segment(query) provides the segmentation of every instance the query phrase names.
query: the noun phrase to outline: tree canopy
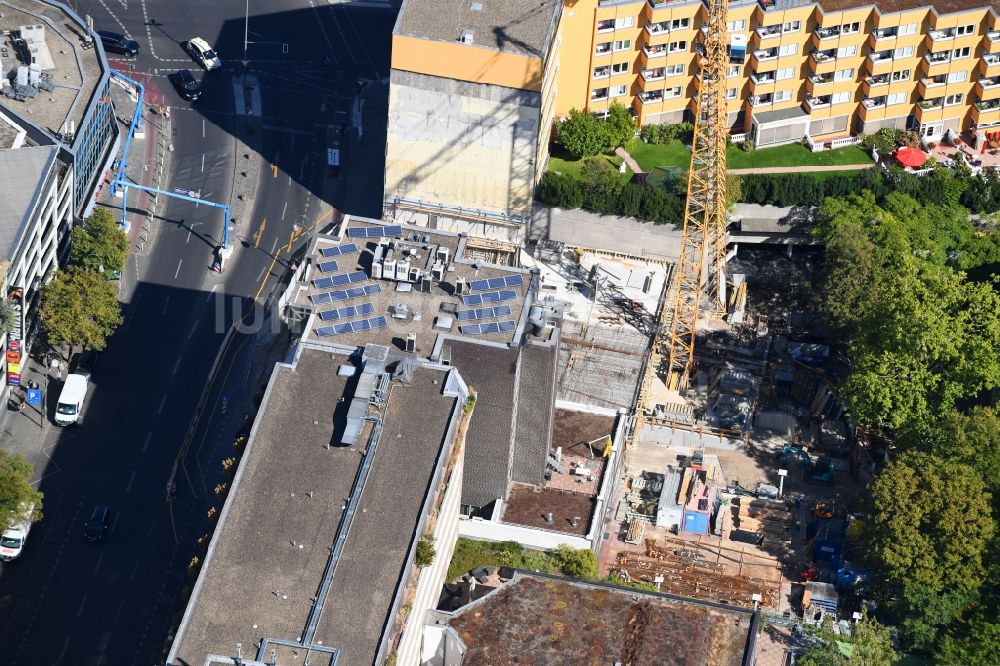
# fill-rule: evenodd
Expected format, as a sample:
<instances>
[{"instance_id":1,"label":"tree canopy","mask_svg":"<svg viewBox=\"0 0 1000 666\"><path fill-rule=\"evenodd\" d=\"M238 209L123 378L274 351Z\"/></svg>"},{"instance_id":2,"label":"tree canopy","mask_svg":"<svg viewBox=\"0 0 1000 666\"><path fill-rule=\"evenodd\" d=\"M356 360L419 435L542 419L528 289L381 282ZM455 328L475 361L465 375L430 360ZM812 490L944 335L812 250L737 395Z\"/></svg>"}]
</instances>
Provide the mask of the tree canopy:
<instances>
[{"instance_id":1,"label":"tree canopy","mask_svg":"<svg viewBox=\"0 0 1000 666\"><path fill-rule=\"evenodd\" d=\"M105 348L106 340L123 321L117 295L117 287L99 273L76 266L71 266L57 272L52 280L43 288L39 314L51 344L98 350Z\"/></svg>"},{"instance_id":2,"label":"tree canopy","mask_svg":"<svg viewBox=\"0 0 1000 666\"><path fill-rule=\"evenodd\" d=\"M639 125L628 109L616 101L609 106L608 116L605 122L606 150L613 150L619 147L628 147L634 138Z\"/></svg>"},{"instance_id":3,"label":"tree canopy","mask_svg":"<svg viewBox=\"0 0 1000 666\"><path fill-rule=\"evenodd\" d=\"M73 228L70 256L72 262L91 270L122 271L128 255L129 238L108 209L101 208L94 211L84 225L79 225Z\"/></svg>"},{"instance_id":4,"label":"tree canopy","mask_svg":"<svg viewBox=\"0 0 1000 666\"><path fill-rule=\"evenodd\" d=\"M576 158L596 155L604 149L607 143L606 126L602 121L592 114L580 111L572 108L568 117L557 125L557 141L566 151Z\"/></svg>"},{"instance_id":5,"label":"tree canopy","mask_svg":"<svg viewBox=\"0 0 1000 666\"><path fill-rule=\"evenodd\" d=\"M16 454L0 449L0 530L23 519L24 506L34 506L33 520L41 519L41 514L43 494L32 486L30 482L33 472L32 466L26 460L22 454Z\"/></svg>"},{"instance_id":6,"label":"tree canopy","mask_svg":"<svg viewBox=\"0 0 1000 666\"><path fill-rule=\"evenodd\" d=\"M831 619L827 617L815 636L816 643L802 653L796 661L799 666L892 666L898 662L899 657L893 646L890 630L864 613L861 619L855 622L850 636L837 635L833 632Z\"/></svg>"}]
</instances>

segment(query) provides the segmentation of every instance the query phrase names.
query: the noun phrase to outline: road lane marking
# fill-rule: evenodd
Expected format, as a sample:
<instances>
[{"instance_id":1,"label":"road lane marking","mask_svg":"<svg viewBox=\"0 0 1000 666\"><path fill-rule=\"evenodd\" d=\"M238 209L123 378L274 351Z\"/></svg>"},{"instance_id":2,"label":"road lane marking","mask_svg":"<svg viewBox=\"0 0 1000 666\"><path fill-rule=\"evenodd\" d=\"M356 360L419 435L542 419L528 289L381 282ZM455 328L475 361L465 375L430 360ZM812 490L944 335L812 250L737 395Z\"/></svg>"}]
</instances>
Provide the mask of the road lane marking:
<instances>
[{"instance_id":1,"label":"road lane marking","mask_svg":"<svg viewBox=\"0 0 1000 666\"><path fill-rule=\"evenodd\" d=\"M147 435L141 451L141 453L145 453L147 449L153 434L154 433L150 432Z\"/></svg>"},{"instance_id":2,"label":"road lane marking","mask_svg":"<svg viewBox=\"0 0 1000 666\"><path fill-rule=\"evenodd\" d=\"M204 172L205 164L205 155L203 152L201 162L201 172Z\"/></svg>"},{"instance_id":3,"label":"road lane marking","mask_svg":"<svg viewBox=\"0 0 1000 666\"><path fill-rule=\"evenodd\" d=\"M156 414L161 414L164 406L167 399L167 395L165 394L164 394Z\"/></svg>"},{"instance_id":4,"label":"road lane marking","mask_svg":"<svg viewBox=\"0 0 1000 666\"><path fill-rule=\"evenodd\" d=\"M116 531L119 520L121 516L121 512L114 512L114 519L112 523L111 530L112 532Z\"/></svg>"},{"instance_id":5,"label":"road lane marking","mask_svg":"<svg viewBox=\"0 0 1000 666\"><path fill-rule=\"evenodd\" d=\"M163 308L161 312L161 314L165 314L167 310L168 304L170 299L170 295L167 295L164 300Z\"/></svg>"},{"instance_id":6,"label":"road lane marking","mask_svg":"<svg viewBox=\"0 0 1000 666\"><path fill-rule=\"evenodd\" d=\"M138 560L135 564L130 577L130 581L134 580L138 569L139 568L140 560ZM147 539L149 535L149 534L147 534ZM152 530L150 530L150 534L151 533Z\"/></svg>"},{"instance_id":7,"label":"road lane marking","mask_svg":"<svg viewBox=\"0 0 1000 666\"><path fill-rule=\"evenodd\" d=\"M193 324L191 329L188 335L188 339L192 338L198 326L199 321L195 321ZM213 286L213 290L214 292L214 288Z\"/></svg>"},{"instance_id":8,"label":"road lane marking","mask_svg":"<svg viewBox=\"0 0 1000 666\"><path fill-rule=\"evenodd\" d=\"M278 173L278 167L275 163L271 168L272 168L273 178L277 179Z\"/></svg>"},{"instance_id":9,"label":"road lane marking","mask_svg":"<svg viewBox=\"0 0 1000 666\"><path fill-rule=\"evenodd\" d=\"M265 273L268 269L263 267L259 275L258 276L257 281L259 282Z\"/></svg>"},{"instance_id":10,"label":"road lane marking","mask_svg":"<svg viewBox=\"0 0 1000 666\"><path fill-rule=\"evenodd\" d=\"M210 302L218 286L216 282L211 288L209 292L206 296L206 302ZM197 326L197 320L188 336L190 338L194 331Z\"/></svg>"},{"instance_id":11,"label":"road lane marking","mask_svg":"<svg viewBox=\"0 0 1000 666\"><path fill-rule=\"evenodd\" d=\"M126 493L129 493L134 482L137 470L133 470L126 487Z\"/></svg>"},{"instance_id":12,"label":"road lane marking","mask_svg":"<svg viewBox=\"0 0 1000 666\"><path fill-rule=\"evenodd\" d=\"M87 595L85 594L81 602L80 606L78 610L77 617L83 616L82 615L86 601L87 599Z\"/></svg>"},{"instance_id":13,"label":"road lane marking","mask_svg":"<svg viewBox=\"0 0 1000 666\"><path fill-rule=\"evenodd\" d=\"M254 235L254 243L255 249L259 249L259 245L263 234L266 227L267 218L265 217L261 222L257 231Z\"/></svg>"},{"instance_id":14,"label":"road lane marking","mask_svg":"<svg viewBox=\"0 0 1000 666\"><path fill-rule=\"evenodd\" d=\"M285 201L283 208L281 219L282 221L286 218L285 217L287 210L287 201Z\"/></svg>"},{"instance_id":15,"label":"road lane marking","mask_svg":"<svg viewBox=\"0 0 1000 666\"><path fill-rule=\"evenodd\" d=\"M205 120L203 117L202 124L202 137L205 138L206 136L206 127ZM204 160L204 155L203 158Z\"/></svg>"},{"instance_id":16,"label":"road lane marking","mask_svg":"<svg viewBox=\"0 0 1000 666\"><path fill-rule=\"evenodd\" d=\"M279 239L275 238L273 243L272 248L270 253L273 255L277 247L278 240Z\"/></svg>"},{"instance_id":17,"label":"road lane marking","mask_svg":"<svg viewBox=\"0 0 1000 666\"><path fill-rule=\"evenodd\" d=\"M178 277L179 273L182 263L182 258L178 263L177 269L175 270L175 274L174 278L176 279Z\"/></svg>"},{"instance_id":18,"label":"road lane marking","mask_svg":"<svg viewBox=\"0 0 1000 666\"><path fill-rule=\"evenodd\" d=\"M71 641L71 637L67 638L63 648L57 661L61 663L68 649L69 645Z\"/></svg>"},{"instance_id":19,"label":"road lane marking","mask_svg":"<svg viewBox=\"0 0 1000 666\"><path fill-rule=\"evenodd\" d=\"M175 365L171 374L175 375L179 367L181 361L181 357L178 357L175 363Z\"/></svg>"},{"instance_id":20,"label":"road lane marking","mask_svg":"<svg viewBox=\"0 0 1000 666\"><path fill-rule=\"evenodd\" d=\"M103 558L104 552L102 551L98 558L94 569L93 572L95 574L97 573L100 567Z\"/></svg>"},{"instance_id":21,"label":"road lane marking","mask_svg":"<svg viewBox=\"0 0 1000 666\"><path fill-rule=\"evenodd\" d=\"M116 624L124 608L125 604L125 600L122 600L122 601L116 614L113 621Z\"/></svg>"}]
</instances>

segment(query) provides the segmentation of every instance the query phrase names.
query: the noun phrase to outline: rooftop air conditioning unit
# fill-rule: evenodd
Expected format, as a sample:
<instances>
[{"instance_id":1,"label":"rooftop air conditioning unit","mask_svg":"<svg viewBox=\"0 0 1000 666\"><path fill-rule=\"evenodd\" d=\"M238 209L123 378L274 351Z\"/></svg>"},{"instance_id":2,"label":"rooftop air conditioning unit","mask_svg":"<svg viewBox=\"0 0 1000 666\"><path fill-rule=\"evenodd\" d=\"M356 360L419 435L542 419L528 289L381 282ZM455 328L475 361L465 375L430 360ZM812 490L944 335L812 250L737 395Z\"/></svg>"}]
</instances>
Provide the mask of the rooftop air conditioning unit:
<instances>
[{"instance_id":1,"label":"rooftop air conditioning unit","mask_svg":"<svg viewBox=\"0 0 1000 666\"><path fill-rule=\"evenodd\" d=\"M470 29L464 29L459 37L459 41L464 44L472 44L474 41L474 31Z\"/></svg>"}]
</instances>

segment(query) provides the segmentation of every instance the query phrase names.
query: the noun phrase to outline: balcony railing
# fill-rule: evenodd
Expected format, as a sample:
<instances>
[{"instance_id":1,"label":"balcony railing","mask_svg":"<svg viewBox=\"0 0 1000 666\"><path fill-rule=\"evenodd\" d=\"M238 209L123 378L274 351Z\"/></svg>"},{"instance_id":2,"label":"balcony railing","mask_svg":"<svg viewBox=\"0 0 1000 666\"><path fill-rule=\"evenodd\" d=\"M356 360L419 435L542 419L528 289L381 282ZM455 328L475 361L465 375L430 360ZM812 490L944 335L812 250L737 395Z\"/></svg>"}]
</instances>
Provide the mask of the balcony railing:
<instances>
[{"instance_id":1,"label":"balcony railing","mask_svg":"<svg viewBox=\"0 0 1000 666\"><path fill-rule=\"evenodd\" d=\"M983 60L989 68L990 67L1000 65L1000 54L988 54L983 56Z\"/></svg>"},{"instance_id":2,"label":"balcony railing","mask_svg":"<svg viewBox=\"0 0 1000 666\"><path fill-rule=\"evenodd\" d=\"M1000 31L991 31L986 34L986 38L991 42L1000 42Z\"/></svg>"},{"instance_id":3,"label":"balcony railing","mask_svg":"<svg viewBox=\"0 0 1000 666\"><path fill-rule=\"evenodd\" d=\"M756 107L768 105L773 104L773 98L769 93L768 95L758 96L752 96L750 99L750 103L752 107Z\"/></svg>"},{"instance_id":4,"label":"balcony railing","mask_svg":"<svg viewBox=\"0 0 1000 666\"><path fill-rule=\"evenodd\" d=\"M665 68L654 68L656 69L642 70L641 74L646 82L653 81L661 80L665 78Z\"/></svg>"},{"instance_id":5,"label":"balcony railing","mask_svg":"<svg viewBox=\"0 0 1000 666\"><path fill-rule=\"evenodd\" d=\"M657 45L655 46L647 45L643 47L643 51L647 58L651 58L665 56L667 53L667 49L666 45Z\"/></svg>"},{"instance_id":6,"label":"balcony railing","mask_svg":"<svg viewBox=\"0 0 1000 666\"><path fill-rule=\"evenodd\" d=\"M932 30L928 33L932 40L933 41L945 41L953 39L955 36L954 30Z\"/></svg>"},{"instance_id":7,"label":"balcony railing","mask_svg":"<svg viewBox=\"0 0 1000 666\"><path fill-rule=\"evenodd\" d=\"M776 25L771 26L759 26L756 28L756 32L760 39L768 39L773 37L777 37L781 35L781 27Z\"/></svg>"},{"instance_id":8,"label":"balcony railing","mask_svg":"<svg viewBox=\"0 0 1000 666\"><path fill-rule=\"evenodd\" d=\"M613 48L609 45L598 45L595 51L597 55L611 54Z\"/></svg>"},{"instance_id":9,"label":"balcony railing","mask_svg":"<svg viewBox=\"0 0 1000 666\"><path fill-rule=\"evenodd\" d=\"M876 41L887 40L896 38L897 34L897 30L894 27L889 29L876 29L871 33Z\"/></svg>"},{"instance_id":10,"label":"balcony railing","mask_svg":"<svg viewBox=\"0 0 1000 666\"><path fill-rule=\"evenodd\" d=\"M754 57L759 61L764 61L773 59L777 58L778 54L777 49L759 49L753 52Z\"/></svg>"},{"instance_id":11,"label":"balcony railing","mask_svg":"<svg viewBox=\"0 0 1000 666\"><path fill-rule=\"evenodd\" d=\"M938 53L929 53L925 54L925 60L931 65L946 63L950 60L950 52L940 52Z\"/></svg>"},{"instance_id":12,"label":"balcony railing","mask_svg":"<svg viewBox=\"0 0 1000 666\"><path fill-rule=\"evenodd\" d=\"M833 77L828 75L812 74L810 78L814 85L823 85L828 84L833 82Z\"/></svg>"},{"instance_id":13,"label":"balcony railing","mask_svg":"<svg viewBox=\"0 0 1000 666\"><path fill-rule=\"evenodd\" d=\"M812 109L816 109L829 107L831 103L831 96L823 96L815 97L810 95L806 95L805 100L806 104Z\"/></svg>"},{"instance_id":14,"label":"balcony railing","mask_svg":"<svg viewBox=\"0 0 1000 666\"><path fill-rule=\"evenodd\" d=\"M891 82L888 74L880 74L878 75L873 75L866 78L865 80L871 88L872 87L886 85Z\"/></svg>"},{"instance_id":15,"label":"balcony railing","mask_svg":"<svg viewBox=\"0 0 1000 666\"><path fill-rule=\"evenodd\" d=\"M835 58L835 52L831 51L822 51L814 50L810 54L817 63L832 62Z\"/></svg>"},{"instance_id":16,"label":"balcony railing","mask_svg":"<svg viewBox=\"0 0 1000 666\"><path fill-rule=\"evenodd\" d=\"M776 79L773 72L761 73L751 72L750 77L752 81L756 84L765 84L774 83Z\"/></svg>"},{"instance_id":17,"label":"balcony railing","mask_svg":"<svg viewBox=\"0 0 1000 666\"><path fill-rule=\"evenodd\" d=\"M928 111L943 108L943 98L936 98L934 99L926 100L922 100L918 102L918 107L924 111Z\"/></svg>"},{"instance_id":18,"label":"balcony railing","mask_svg":"<svg viewBox=\"0 0 1000 666\"><path fill-rule=\"evenodd\" d=\"M1000 86L1000 78L996 77L990 77L990 78L979 79L979 84L985 89L989 89Z\"/></svg>"},{"instance_id":19,"label":"balcony railing","mask_svg":"<svg viewBox=\"0 0 1000 666\"><path fill-rule=\"evenodd\" d=\"M649 92L641 92L638 97L642 103L647 103L658 102L663 100L663 91L651 91Z\"/></svg>"},{"instance_id":20,"label":"balcony railing","mask_svg":"<svg viewBox=\"0 0 1000 666\"><path fill-rule=\"evenodd\" d=\"M1000 100L988 100L986 101L980 100L975 102L976 108L981 111L991 111L995 110L1000 109Z\"/></svg>"},{"instance_id":21,"label":"balcony railing","mask_svg":"<svg viewBox=\"0 0 1000 666\"><path fill-rule=\"evenodd\" d=\"M873 52L869 53L869 57L873 63L888 62L893 60L893 51L880 51L878 52Z\"/></svg>"},{"instance_id":22,"label":"balcony railing","mask_svg":"<svg viewBox=\"0 0 1000 666\"><path fill-rule=\"evenodd\" d=\"M816 30L816 33L821 40L834 38L840 36L841 32L841 27L830 27L828 28L820 28Z\"/></svg>"},{"instance_id":23,"label":"balcony railing","mask_svg":"<svg viewBox=\"0 0 1000 666\"><path fill-rule=\"evenodd\" d=\"M879 97L877 98L866 98L862 100L862 105L865 109L870 110L882 108L886 106L886 97Z\"/></svg>"},{"instance_id":24,"label":"balcony railing","mask_svg":"<svg viewBox=\"0 0 1000 666\"><path fill-rule=\"evenodd\" d=\"M650 35L656 35L665 34L670 31L669 26L666 22L661 22L657 23L651 23L644 26Z\"/></svg>"}]
</instances>

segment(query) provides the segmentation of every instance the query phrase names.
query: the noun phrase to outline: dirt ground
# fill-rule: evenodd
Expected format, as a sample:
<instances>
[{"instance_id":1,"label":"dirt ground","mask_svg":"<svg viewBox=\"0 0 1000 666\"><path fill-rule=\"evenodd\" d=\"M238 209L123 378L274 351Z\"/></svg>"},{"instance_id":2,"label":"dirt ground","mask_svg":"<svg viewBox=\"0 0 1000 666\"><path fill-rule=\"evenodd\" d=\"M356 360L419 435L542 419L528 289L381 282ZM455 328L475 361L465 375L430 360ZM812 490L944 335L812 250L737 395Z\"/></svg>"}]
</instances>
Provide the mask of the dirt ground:
<instances>
[{"instance_id":1,"label":"dirt ground","mask_svg":"<svg viewBox=\"0 0 1000 666\"><path fill-rule=\"evenodd\" d=\"M528 485L514 484L511 490L503 517L504 522L553 530L580 535L587 535L594 509L595 501L593 496L547 488L539 491ZM553 515L553 523L546 522L546 516L550 511ZM577 524L573 526L574 517Z\"/></svg>"},{"instance_id":2,"label":"dirt ground","mask_svg":"<svg viewBox=\"0 0 1000 666\"><path fill-rule=\"evenodd\" d=\"M615 421L614 417L598 415L561 409L557 409L554 418L552 448L561 447L567 453L571 452L586 457L591 457L591 452L586 443L612 434ZM600 451L596 451L593 455L600 455ZM600 443L594 445L600 446Z\"/></svg>"}]
</instances>

